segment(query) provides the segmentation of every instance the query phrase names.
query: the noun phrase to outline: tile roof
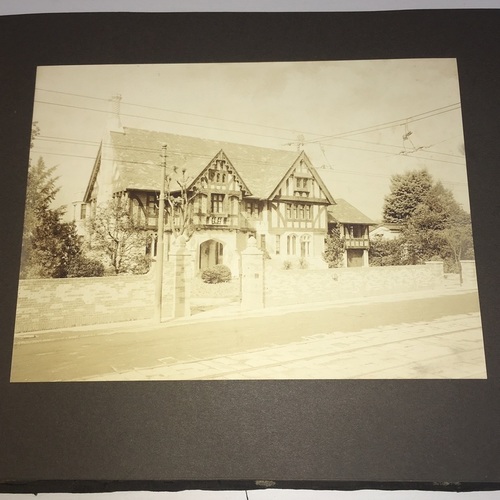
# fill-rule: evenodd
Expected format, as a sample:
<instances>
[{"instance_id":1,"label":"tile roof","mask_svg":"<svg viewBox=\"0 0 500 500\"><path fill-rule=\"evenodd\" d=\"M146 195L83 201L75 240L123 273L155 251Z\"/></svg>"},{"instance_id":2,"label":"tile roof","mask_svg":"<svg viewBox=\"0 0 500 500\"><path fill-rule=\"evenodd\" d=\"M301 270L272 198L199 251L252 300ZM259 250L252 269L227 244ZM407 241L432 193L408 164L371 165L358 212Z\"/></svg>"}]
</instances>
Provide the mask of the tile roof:
<instances>
[{"instance_id":1,"label":"tile roof","mask_svg":"<svg viewBox=\"0 0 500 500\"><path fill-rule=\"evenodd\" d=\"M167 143L167 172L171 172L172 166L177 166L177 176L185 168L187 177L194 180L217 154L220 150L224 152L251 192L254 197L267 198L298 157L298 152L224 142L160 132L129 128L124 128L124 133L111 132L111 143L118 166L115 189L159 190L162 145Z\"/></svg>"},{"instance_id":2,"label":"tile roof","mask_svg":"<svg viewBox=\"0 0 500 500\"><path fill-rule=\"evenodd\" d=\"M335 198L336 204L328 207L328 221L331 222L336 221L340 223L365 224L375 224L375 222L361 212L356 208L343 199Z\"/></svg>"}]
</instances>

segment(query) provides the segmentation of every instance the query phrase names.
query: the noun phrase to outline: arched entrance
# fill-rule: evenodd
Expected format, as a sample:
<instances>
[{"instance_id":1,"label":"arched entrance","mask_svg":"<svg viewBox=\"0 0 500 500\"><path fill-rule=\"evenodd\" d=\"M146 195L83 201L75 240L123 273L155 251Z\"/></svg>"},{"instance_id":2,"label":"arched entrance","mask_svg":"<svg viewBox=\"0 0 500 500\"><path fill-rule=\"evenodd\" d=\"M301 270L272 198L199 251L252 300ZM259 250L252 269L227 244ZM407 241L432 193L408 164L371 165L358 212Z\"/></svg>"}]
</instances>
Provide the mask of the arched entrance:
<instances>
[{"instance_id":1,"label":"arched entrance","mask_svg":"<svg viewBox=\"0 0 500 500\"><path fill-rule=\"evenodd\" d=\"M223 243L213 239L210 239L200 244L199 249L199 270L202 271L215 265L219 264L223 264L224 251L224 247Z\"/></svg>"}]
</instances>

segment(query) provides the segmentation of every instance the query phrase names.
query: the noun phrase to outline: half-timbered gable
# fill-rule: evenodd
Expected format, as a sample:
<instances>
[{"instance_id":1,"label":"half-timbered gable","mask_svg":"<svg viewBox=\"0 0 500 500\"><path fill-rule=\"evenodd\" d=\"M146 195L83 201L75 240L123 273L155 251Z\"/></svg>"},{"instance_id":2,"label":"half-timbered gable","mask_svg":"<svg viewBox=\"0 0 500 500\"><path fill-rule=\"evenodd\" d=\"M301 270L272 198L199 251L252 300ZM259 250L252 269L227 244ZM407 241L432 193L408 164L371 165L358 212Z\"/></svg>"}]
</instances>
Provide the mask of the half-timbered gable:
<instances>
[{"instance_id":1,"label":"half-timbered gable","mask_svg":"<svg viewBox=\"0 0 500 500\"><path fill-rule=\"evenodd\" d=\"M251 194L245 183L225 153L221 150L206 167L189 185L189 190L194 196L193 201L194 225L202 227L222 227L235 229L240 227L240 213L242 209L242 199Z\"/></svg>"},{"instance_id":2,"label":"half-timbered gable","mask_svg":"<svg viewBox=\"0 0 500 500\"><path fill-rule=\"evenodd\" d=\"M335 203L331 195L321 179L317 174L311 162L305 153L301 152L287 170L270 195L268 203L269 210L268 214L269 231L276 235L273 239L274 253L284 259L289 257L314 258L319 261L322 254L327 224L327 206Z\"/></svg>"}]
</instances>

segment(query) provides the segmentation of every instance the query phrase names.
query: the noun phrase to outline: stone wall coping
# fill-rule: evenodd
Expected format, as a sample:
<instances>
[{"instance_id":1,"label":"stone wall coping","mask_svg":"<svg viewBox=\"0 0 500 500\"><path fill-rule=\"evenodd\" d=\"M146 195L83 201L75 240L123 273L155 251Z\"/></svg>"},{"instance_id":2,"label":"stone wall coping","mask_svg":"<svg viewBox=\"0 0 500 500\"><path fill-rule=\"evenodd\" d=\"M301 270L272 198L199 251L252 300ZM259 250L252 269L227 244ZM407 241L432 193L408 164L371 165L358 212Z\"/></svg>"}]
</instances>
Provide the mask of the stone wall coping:
<instances>
[{"instance_id":1,"label":"stone wall coping","mask_svg":"<svg viewBox=\"0 0 500 500\"><path fill-rule=\"evenodd\" d=\"M79 281L83 283L90 283L93 281L99 282L115 280L135 281L139 281L145 278L152 278L154 274L153 269L149 269L148 273L139 275L127 274L110 275L98 277L78 277L56 278L44 278L20 279L19 283L31 284L34 283L51 283L56 284L75 283Z\"/></svg>"},{"instance_id":2,"label":"stone wall coping","mask_svg":"<svg viewBox=\"0 0 500 500\"><path fill-rule=\"evenodd\" d=\"M376 272L381 272L390 269L414 269L425 268L427 264L418 264L416 265L381 266L359 267L342 267L322 269L312 269L304 268L306 269L294 268L288 269L276 268L270 265L266 267L266 271L276 272L293 273L293 272L322 274L330 272L340 272L344 273L355 272L363 273ZM443 262L436 261L432 261L431 264L443 264Z\"/></svg>"}]
</instances>

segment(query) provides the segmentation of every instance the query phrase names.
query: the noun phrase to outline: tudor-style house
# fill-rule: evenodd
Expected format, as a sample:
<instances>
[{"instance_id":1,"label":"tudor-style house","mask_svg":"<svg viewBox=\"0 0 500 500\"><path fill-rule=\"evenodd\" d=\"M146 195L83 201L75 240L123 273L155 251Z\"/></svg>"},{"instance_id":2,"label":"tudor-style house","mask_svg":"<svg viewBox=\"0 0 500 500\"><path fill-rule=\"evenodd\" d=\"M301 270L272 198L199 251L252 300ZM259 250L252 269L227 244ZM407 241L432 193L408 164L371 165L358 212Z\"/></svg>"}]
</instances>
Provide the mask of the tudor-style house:
<instances>
[{"instance_id":1,"label":"tudor-style house","mask_svg":"<svg viewBox=\"0 0 500 500\"><path fill-rule=\"evenodd\" d=\"M194 270L199 271L219 263L227 265L235 275L239 273L239 253L246 248L248 236L254 236L267 258L278 261L306 259L309 267L327 267L322 257L328 225L328 207L336 203L306 154L302 151L279 150L131 128L123 128L117 116L103 139L80 208L76 206L75 213L88 217L113 197L120 197L128 204L131 215L154 235L157 227L158 200L162 178L162 146L166 145L167 192L174 198L181 196L181 185L185 188L191 211L188 247L192 253ZM166 214L166 250L172 243L171 223L177 224L179 214Z\"/></svg>"},{"instance_id":2,"label":"tudor-style house","mask_svg":"<svg viewBox=\"0 0 500 500\"><path fill-rule=\"evenodd\" d=\"M342 199L336 199L336 204L328 207L329 230L337 222L340 226L341 235L344 239L344 250L343 267L367 267L369 264L368 254L370 245L369 230L370 226L375 224L372 220L346 201Z\"/></svg>"}]
</instances>

